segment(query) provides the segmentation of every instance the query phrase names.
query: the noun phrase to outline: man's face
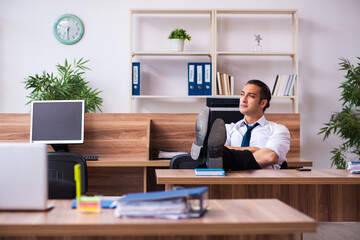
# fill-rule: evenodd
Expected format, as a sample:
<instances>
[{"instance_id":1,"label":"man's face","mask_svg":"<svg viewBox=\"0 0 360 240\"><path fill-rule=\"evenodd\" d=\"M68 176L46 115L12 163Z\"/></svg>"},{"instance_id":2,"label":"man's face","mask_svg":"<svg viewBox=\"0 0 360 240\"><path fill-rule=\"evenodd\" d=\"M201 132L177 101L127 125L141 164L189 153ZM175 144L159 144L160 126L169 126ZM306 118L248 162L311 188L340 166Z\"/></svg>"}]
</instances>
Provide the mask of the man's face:
<instances>
[{"instance_id":1,"label":"man's face","mask_svg":"<svg viewBox=\"0 0 360 240\"><path fill-rule=\"evenodd\" d=\"M260 89L261 88L256 85L252 84L247 84L243 89L240 95L240 104L239 109L240 107L240 112L246 116L246 115L250 116L255 115L253 116L262 115L263 113L263 108L266 106L267 100L264 99L260 101Z\"/></svg>"}]
</instances>

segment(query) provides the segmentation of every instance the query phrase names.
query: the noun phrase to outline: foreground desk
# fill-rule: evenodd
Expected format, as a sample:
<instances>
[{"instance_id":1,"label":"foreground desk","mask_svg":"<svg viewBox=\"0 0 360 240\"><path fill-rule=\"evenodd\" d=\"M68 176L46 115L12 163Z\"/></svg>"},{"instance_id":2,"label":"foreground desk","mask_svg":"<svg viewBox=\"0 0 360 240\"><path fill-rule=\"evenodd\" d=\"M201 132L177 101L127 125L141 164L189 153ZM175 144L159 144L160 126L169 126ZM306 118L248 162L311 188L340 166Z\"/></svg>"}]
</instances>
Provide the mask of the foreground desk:
<instances>
[{"instance_id":1,"label":"foreground desk","mask_svg":"<svg viewBox=\"0 0 360 240\"><path fill-rule=\"evenodd\" d=\"M261 200L210 200L208 205L212 208L202 218L173 220L166 219L126 218L114 218L114 210L104 210L99 214L84 214L70 208L71 201L67 200L52 201L56 206L51 211L45 212L0 212L0 237L12 237L17 236L30 237L46 237L46 239L60 239L74 236L78 239L90 237L111 237L111 239L127 239L131 237L138 237L135 239L158 239L159 235L167 239L189 239L190 235L194 239L219 239L230 236L237 240L240 235L260 235L258 239L293 239L293 234L307 232L315 232L316 224L313 219L275 199L263 199ZM239 239L247 239L254 236L243 236Z\"/></svg>"},{"instance_id":2,"label":"foreground desk","mask_svg":"<svg viewBox=\"0 0 360 240\"><path fill-rule=\"evenodd\" d=\"M322 170L314 170L307 172L302 172L294 170L255 170L249 171L227 172L225 177L199 177L194 175L194 170L181 170L160 169L156 170L157 184L166 184L166 189L170 189L175 185L181 185L189 187L207 185L209 188L209 197L215 199L268 198L277 198L295 208L319 221L360 221L360 175L353 174L349 174L347 170L338 170L334 169Z\"/></svg>"}]
</instances>

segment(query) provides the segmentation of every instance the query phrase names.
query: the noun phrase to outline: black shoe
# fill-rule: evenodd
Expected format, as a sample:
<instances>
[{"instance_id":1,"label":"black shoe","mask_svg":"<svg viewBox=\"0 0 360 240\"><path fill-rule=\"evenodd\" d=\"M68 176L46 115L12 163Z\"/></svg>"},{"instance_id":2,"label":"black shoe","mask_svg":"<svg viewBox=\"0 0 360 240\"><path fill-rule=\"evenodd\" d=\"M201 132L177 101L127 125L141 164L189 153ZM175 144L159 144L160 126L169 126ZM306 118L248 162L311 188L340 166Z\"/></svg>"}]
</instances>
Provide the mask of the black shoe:
<instances>
[{"instance_id":1,"label":"black shoe","mask_svg":"<svg viewBox=\"0 0 360 240\"><path fill-rule=\"evenodd\" d=\"M223 150L226 139L226 130L224 121L219 118L214 121L214 122L212 126L208 137L207 146L207 161L206 163L208 168L223 168Z\"/></svg>"},{"instance_id":2,"label":"black shoe","mask_svg":"<svg viewBox=\"0 0 360 240\"><path fill-rule=\"evenodd\" d=\"M209 108L207 107L203 107L205 108L202 108L197 118L196 123L196 140L197 141L192 144L191 152L191 156L193 160L197 160L200 157L201 153L204 153L204 144L206 140L208 131L209 113Z\"/></svg>"}]
</instances>

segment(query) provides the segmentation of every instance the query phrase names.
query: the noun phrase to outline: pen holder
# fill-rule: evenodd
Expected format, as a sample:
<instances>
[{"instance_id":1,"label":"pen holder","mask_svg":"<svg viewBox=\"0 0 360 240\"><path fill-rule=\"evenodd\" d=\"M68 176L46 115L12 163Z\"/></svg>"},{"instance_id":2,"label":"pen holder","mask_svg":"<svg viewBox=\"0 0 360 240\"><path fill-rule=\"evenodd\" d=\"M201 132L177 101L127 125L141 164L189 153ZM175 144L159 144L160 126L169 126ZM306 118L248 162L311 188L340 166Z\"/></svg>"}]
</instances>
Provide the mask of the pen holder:
<instances>
[{"instance_id":1,"label":"pen holder","mask_svg":"<svg viewBox=\"0 0 360 240\"><path fill-rule=\"evenodd\" d=\"M101 209L101 198L97 196L82 196L77 198L77 210L81 212L92 213L99 213Z\"/></svg>"}]
</instances>

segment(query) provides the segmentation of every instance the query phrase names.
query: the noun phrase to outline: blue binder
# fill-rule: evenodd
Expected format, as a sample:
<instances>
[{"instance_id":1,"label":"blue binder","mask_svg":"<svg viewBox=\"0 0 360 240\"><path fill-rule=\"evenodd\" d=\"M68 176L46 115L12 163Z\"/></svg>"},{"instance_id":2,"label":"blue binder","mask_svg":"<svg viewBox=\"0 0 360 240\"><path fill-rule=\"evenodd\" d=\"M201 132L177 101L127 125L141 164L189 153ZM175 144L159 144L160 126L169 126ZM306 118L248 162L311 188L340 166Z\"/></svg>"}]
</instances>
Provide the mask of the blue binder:
<instances>
[{"instance_id":1,"label":"blue binder","mask_svg":"<svg viewBox=\"0 0 360 240\"><path fill-rule=\"evenodd\" d=\"M204 88L203 86L204 91L204 95L212 95L212 78L211 63L204 63L204 74L203 78Z\"/></svg>"},{"instance_id":2,"label":"blue binder","mask_svg":"<svg viewBox=\"0 0 360 240\"><path fill-rule=\"evenodd\" d=\"M130 193L125 195L121 198L118 201L124 211L123 216L135 216L160 217L164 215L172 215L177 216L181 218L188 217L188 218L199 217L203 215L207 209L208 197L208 187L196 187L194 188L190 188L167 191L161 191L142 193ZM137 214L132 211L128 214L125 213L126 207L132 207L136 206L136 208L144 207L147 208L150 204L154 210L157 203L159 207L163 205L169 200L174 200L177 199L183 199L186 201L192 200L191 205L189 201L187 206L192 208L184 212L175 213L157 212L139 213Z\"/></svg>"},{"instance_id":3,"label":"blue binder","mask_svg":"<svg viewBox=\"0 0 360 240\"><path fill-rule=\"evenodd\" d=\"M140 62L133 62L132 65L132 95L140 95Z\"/></svg>"},{"instance_id":4,"label":"blue binder","mask_svg":"<svg viewBox=\"0 0 360 240\"><path fill-rule=\"evenodd\" d=\"M204 95L204 64L202 63L197 63L196 66L196 80L195 95Z\"/></svg>"},{"instance_id":5,"label":"blue binder","mask_svg":"<svg viewBox=\"0 0 360 240\"><path fill-rule=\"evenodd\" d=\"M195 84L196 65L195 63L190 63L189 61L188 66L188 96L197 94L195 92L196 82Z\"/></svg>"}]
</instances>

